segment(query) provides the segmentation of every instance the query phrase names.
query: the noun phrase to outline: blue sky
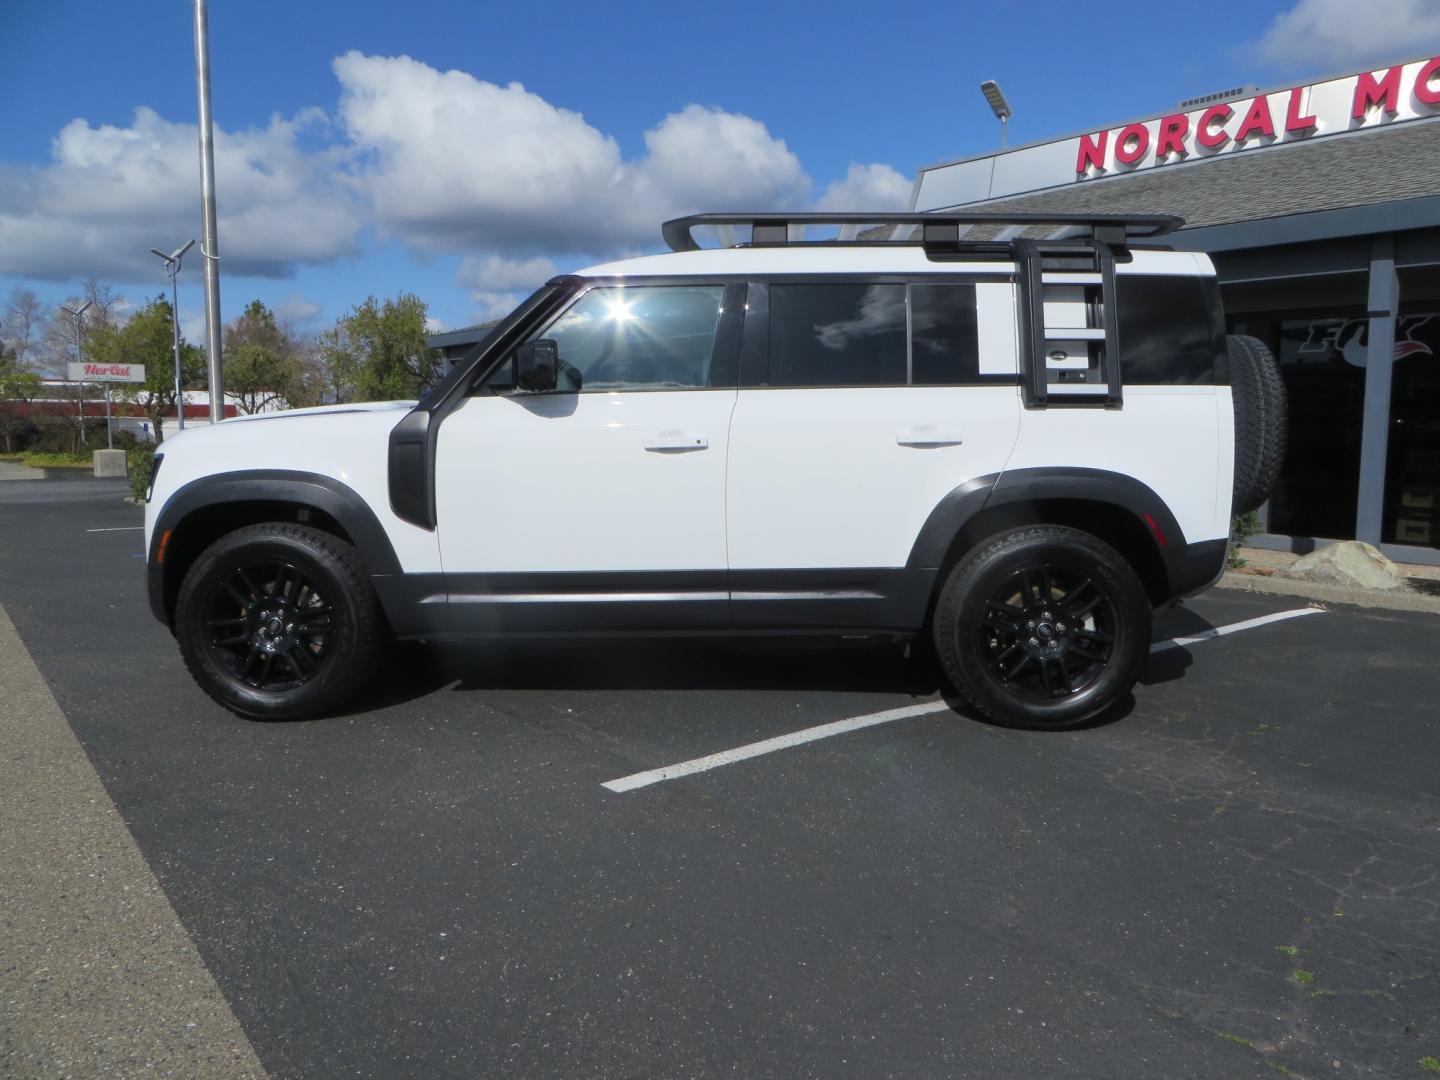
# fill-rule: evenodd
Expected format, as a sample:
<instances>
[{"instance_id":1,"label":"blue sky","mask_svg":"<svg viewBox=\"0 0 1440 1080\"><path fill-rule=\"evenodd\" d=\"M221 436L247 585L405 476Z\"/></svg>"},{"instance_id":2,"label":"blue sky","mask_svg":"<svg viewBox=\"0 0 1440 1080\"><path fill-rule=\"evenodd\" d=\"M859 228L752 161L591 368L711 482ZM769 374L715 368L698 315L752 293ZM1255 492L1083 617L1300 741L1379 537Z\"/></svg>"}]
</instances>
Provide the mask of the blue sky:
<instances>
[{"instance_id":1,"label":"blue sky","mask_svg":"<svg viewBox=\"0 0 1440 1080\"><path fill-rule=\"evenodd\" d=\"M219 196L225 318L259 296L303 329L319 329L369 294L419 293L440 325L461 326L501 309L552 271L658 246L660 217L696 209L758 209L812 204L863 209L903 200L917 167L994 147L998 130L976 84L998 78L1015 107L1011 143L1043 138L1163 109L1183 98L1249 82L1268 86L1440 50L1440 5L1430 0L1371 0L1357 24L1352 0L1275 0L1222 7L1151 2L1052 2L908 4L538 4L212 0L211 21L215 117L221 140ZM149 246L172 247L199 232L192 24L185 0L79 3L8 0L0 8L0 292L25 284L51 302L73 294L91 273L137 299L164 285ZM190 257L180 301L190 337L200 327L199 259Z\"/></svg>"}]
</instances>

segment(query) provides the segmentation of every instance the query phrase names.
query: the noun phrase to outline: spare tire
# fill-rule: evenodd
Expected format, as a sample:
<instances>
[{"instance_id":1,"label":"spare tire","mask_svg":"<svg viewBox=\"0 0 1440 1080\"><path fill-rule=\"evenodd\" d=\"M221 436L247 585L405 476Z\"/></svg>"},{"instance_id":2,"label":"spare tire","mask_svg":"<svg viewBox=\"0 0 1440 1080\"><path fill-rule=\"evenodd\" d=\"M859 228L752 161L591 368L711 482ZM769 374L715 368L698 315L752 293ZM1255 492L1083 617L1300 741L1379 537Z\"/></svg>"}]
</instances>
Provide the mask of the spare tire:
<instances>
[{"instance_id":1,"label":"spare tire","mask_svg":"<svg viewBox=\"0 0 1440 1080\"><path fill-rule=\"evenodd\" d=\"M1278 477L1284 459L1288 430L1288 408L1285 388L1278 363L1266 345L1254 337L1232 334L1227 339L1234 418L1235 451L1232 513L1240 514L1255 510L1265 502Z\"/></svg>"}]
</instances>

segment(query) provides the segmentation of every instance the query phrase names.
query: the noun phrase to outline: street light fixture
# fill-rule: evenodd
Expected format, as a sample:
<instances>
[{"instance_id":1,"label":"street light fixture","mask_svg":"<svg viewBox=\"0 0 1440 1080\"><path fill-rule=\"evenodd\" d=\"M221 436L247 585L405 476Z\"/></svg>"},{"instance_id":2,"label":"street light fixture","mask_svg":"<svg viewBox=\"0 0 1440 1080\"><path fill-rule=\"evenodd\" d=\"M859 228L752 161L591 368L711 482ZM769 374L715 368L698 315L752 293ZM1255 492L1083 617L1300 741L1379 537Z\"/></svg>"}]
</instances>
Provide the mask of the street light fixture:
<instances>
[{"instance_id":1,"label":"street light fixture","mask_svg":"<svg viewBox=\"0 0 1440 1080\"><path fill-rule=\"evenodd\" d=\"M83 363L83 315L92 304L93 300L87 300L76 310L60 304L61 310L71 316L75 326L76 348L76 363ZM84 426L84 384L83 379L77 383L79 390L78 403L79 407L78 418L82 449L86 446ZM107 386L107 444L113 449L113 444L110 440L110 430Z\"/></svg>"},{"instance_id":2,"label":"street light fixture","mask_svg":"<svg viewBox=\"0 0 1440 1080\"><path fill-rule=\"evenodd\" d=\"M183 431L185 426L184 413L185 409L181 381L181 362L180 339L178 321L178 292L176 280L181 268L181 261L196 241L192 239L168 255L158 249L149 249L164 262L165 273L169 276L172 288L172 318L174 349L174 368L178 430Z\"/></svg>"},{"instance_id":3,"label":"street light fixture","mask_svg":"<svg viewBox=\"0 0 1440 1080\"><path fill-rule=\"evenodd\" d=\"M995 80L987 80L981 83L980 87L988 103L1001 125L1001 148L1006 147L1006 125L1008 120L1013 114L1010 106L998 84Z\"/></svg>"}]
</instances>

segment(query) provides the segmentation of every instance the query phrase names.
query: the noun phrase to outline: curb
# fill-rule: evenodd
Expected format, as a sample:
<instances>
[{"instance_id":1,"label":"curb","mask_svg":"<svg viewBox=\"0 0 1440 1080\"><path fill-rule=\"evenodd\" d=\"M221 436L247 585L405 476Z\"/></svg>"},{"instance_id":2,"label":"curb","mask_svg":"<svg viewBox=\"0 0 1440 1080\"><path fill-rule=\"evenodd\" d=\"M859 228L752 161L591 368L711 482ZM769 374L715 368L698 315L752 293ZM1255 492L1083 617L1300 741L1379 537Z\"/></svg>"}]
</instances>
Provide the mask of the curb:
<instances>
[{"instance_id":1,"label":"curb","mask_svg":"<svg viewBox=\"0 0 1440 1080\"><path fill-rule=\"evenodd\" d=\"M1301 597L1327 604L1338 604L1371 609L1427 613L1440 615L1440 597L1426 595L1404 587L1387 591L1362 589L1299 581L1284 578L1245 574L1227 571L1215 587L1222 589L1259 594Z\"/></svg>"}]
</instances>

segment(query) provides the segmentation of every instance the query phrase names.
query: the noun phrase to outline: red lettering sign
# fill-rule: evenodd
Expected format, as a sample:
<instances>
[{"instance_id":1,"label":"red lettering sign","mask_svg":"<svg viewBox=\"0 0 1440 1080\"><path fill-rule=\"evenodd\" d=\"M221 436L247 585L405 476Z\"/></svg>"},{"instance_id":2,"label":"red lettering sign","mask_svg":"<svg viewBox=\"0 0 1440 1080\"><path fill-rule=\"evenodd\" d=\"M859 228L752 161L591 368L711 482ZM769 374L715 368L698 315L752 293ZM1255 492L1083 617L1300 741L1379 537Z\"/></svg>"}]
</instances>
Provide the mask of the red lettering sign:
<instances>
[{"instance_id":1,"label":"red lettering sign","mask_svg":"<svg viewBox=\"0 0 1440 1080\"><path fill-rule=\"evenodd\" d=\"M1143 124L1132 124L1123 129L1117 138L1115 157L1117 162L1127 165L1133 165L1144 157L1149 148L1150 138L1148 128Z\"/></svg>"},{"instance_id":2,"label":"red lettering sign","mask_svg":"<svg viewBox=\"0 0 1440 1080\"><path fill-rule=\"evenodd\" d=\"M1274 138L1275 133L1273 121L1270 113L1267 96L1259 96L1254 98L1234 137L1237 143L1243 142L1256 135L1262 135Z\"/></svg>"},{"instance_id":3,"label":"red lettering sign","mask_svg":"<svg viewBox=\"0 0 1440 1080\"><path fill-rule=\"evenodd\" d=\"M1214 105L1204 111L1197 125L1196 142L1206 149L1217 150L1230 142L1230 136L1223 129L1223 125L1233 116L1233 110L1227 105Z\"/></svg>"},{"instance_id":4,"label":"red lettering sign","mask_svg":"<svg viewBox=\"0 0 1440 1080\"><path fill-rule=\"evenodd\" d=\"M1393 115L1398 112L1399 104L1400 78L1403 67L1398 65L1389 70L1381 79L1376 80L1371 72L1363 72L1358 75L1352 109L1352 119L1364 121L1371 106L1380 106L1386 114Z\"/></svg>"},{"instance_id":5,"label":"red lettering sign","mask_svg":"<svg viewBox=\"0 0 1440 1080\"><path fill-rule=\"evenodd\" d=\"M1306 133L1317 128L1317 118L1312 114L1302 115L1301 111L1302 99L1305 88L1299 87L1291 90L1287 108L1285 128L1286 132L1297 134Z\"/></svg>"},{"instance_id":6,"label":"red lettering sign","mask_svg":"<svg viewBox=\"0 0 1440 1080\"><path fill-rule=\"evenodd\" d=\"M1094 137L1098 142L1092 140L1092 136L1082 135L1080 139L1075 171L1079 175L1084 175L1091 166L1103 171L1109 131L1101 131Z\"/></svg>"},{"instance_id":7,"label":"red lettering sign","mask_svg":"<svg viewBox=\"0 0 1440 1080\"><path fill-rule=\"evenodd\" d=\"M1421 102L1427 105L1440 105L1440 91L1431 85L1437 74L1440 74L1440 57L1436 57L1424 64L1417 74L1414 90L1415 97Z\"/></svg>"},{"instance_id":8,"label":"red lettering sign","mask_svg":"<svg viewBox=\"0 0 1440 1080\"><path fill-rule=\"evenodd\" d=\"M1183 142L1189 131L1189 120L1186 114L1174 114L1163 118L1160 124L1156 147L1157 160L1163 161L1171 153L1183 157L1188 153Z\"/></svg>"}]
</instances>

